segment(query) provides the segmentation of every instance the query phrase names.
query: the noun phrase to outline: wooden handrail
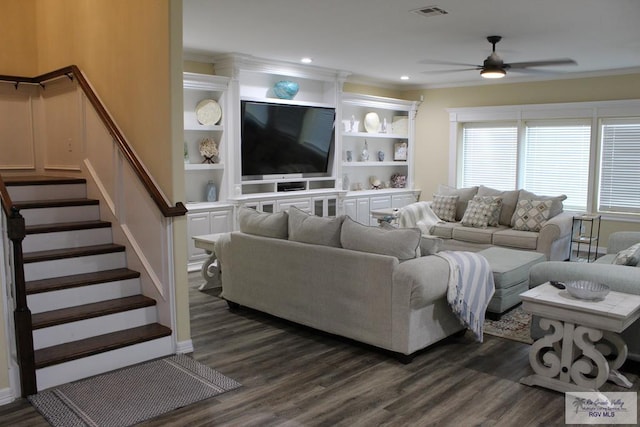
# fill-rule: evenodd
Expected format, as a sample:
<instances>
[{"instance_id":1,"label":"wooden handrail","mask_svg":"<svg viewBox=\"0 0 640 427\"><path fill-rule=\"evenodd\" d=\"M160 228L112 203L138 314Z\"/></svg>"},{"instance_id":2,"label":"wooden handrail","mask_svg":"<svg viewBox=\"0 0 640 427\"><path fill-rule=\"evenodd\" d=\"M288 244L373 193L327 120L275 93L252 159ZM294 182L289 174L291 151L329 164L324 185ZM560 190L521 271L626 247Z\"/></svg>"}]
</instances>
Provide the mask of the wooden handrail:
<instances>
[{"instance_id":1,"label":"wooden handrail","mask_svg":"<svg viewBox=\"0 0 640 427\"><path fill-rule=\"evenodd\" d=\"M75 78L89 101L112 137L116 141L118 146L126 159L133 169L154 202L165 217L172 217L185 215L188 211L182 202L177 202L175 206L170 206L167 202L158 188L147 172L129 144L121 133L110 115L80 70L76 65L71 65L60 69L34 77L23 77L0 75L0 81L14 82L17 87L20 83L35 84L43 85L47 81L61 77ZM4 194L0 188L0 193L4 199ZM0 187L4 187L1 183Z\"/></svg>"},{"instance_id":2,"label":"wooden handrail","mask_svg":"<svg viewBox=\"0 0 640 427\"><path fill-rule=\"evenodd\" d=\"M1 175L0 176L0 200L2 203L2 207L4 211L7 218L8 218L12 215L12 211L15 207Z\"/></svg>"}]
</instances>

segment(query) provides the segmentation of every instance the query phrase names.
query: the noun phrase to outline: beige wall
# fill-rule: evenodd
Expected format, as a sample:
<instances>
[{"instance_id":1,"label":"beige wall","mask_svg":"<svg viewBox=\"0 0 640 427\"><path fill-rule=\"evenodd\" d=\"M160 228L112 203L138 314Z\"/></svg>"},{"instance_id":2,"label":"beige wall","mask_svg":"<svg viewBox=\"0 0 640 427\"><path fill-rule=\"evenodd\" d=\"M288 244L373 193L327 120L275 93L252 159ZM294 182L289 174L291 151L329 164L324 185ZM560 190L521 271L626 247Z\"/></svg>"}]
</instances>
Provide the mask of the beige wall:
<instances>
[{"instance_id":1,"label":"beige wall","mask_svg":"<svg viewBox=\"0 0 640 427\"><path fill-rule=\"evenodd\" d=\"M640 74L550 81L531 83L508 83L467 87L428 89L420 91L408 91L403 93L403 99L419 99L421 95L425 98L419 109L416 122L416 145L415 149L416 161L416 186L422 190L422 199L429 199L440 183L447 183L449 174L449 120L446 108L553 103L633 99L640 99ZM625 230L640 230L640 223L633 223L605 221L602 228L602 244L606 246L607 235L612 231Z\"/></svg>"},{"instance_id":2,"label":"beige wall","mask_svg":"<svg viewBox=\"0 0 640 427\"><path fill-rule=\"evenodd\" d=\"M78 65L85 74L125 135L172 204L184 200L184 176L182 155L182 0L1 0L2 10L0 14L0 74L34 76L73 64ZM182 218L175 221L174 235L175 239L176 291L178 329L178 342L190 339L187 279L186 264L186 220ZM0 355L0 390L8 387L6 358L3 350Z\"/></svg>"},{"instance_id":3,"label":"beige wall","mask_svg":"<svg viewBox=\"0 0 640 427\"><path fill-rule=\"evenodd\" d=\"M18 76L32 76L37 74L36 52L37 52L36 36L35 8L36 0L0 0L0 74Z\"/></svg>"}]
</instances>

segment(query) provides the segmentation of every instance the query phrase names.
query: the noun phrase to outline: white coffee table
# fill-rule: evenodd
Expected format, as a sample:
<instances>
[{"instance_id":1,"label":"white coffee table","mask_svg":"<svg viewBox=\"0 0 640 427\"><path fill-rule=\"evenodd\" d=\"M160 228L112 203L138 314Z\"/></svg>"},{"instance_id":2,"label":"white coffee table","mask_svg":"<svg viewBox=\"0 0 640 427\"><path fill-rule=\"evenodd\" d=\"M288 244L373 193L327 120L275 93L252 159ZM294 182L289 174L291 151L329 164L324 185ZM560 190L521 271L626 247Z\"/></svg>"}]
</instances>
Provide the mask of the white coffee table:
<instances>
[{"instance_id":1,"label":"white coffee table","mask_svg":"<svg viewBox=\"0 0 640 427\"><path fill-rule=\"evenodd\" d=\"M603 300L595 301L580 300L573 297L565 290L560 290L548 283L546 283L521 294L524 310L540 317L540 326L549 333L532 344L529 355L529 360L535 374L522 378L520 382L526 385L536 385L562 392L573 391L597 391L608 379L623 387L631 387L630 381L617 371L627 358L627 347L619 334L640 317L640 296L611 291ZM615 355L612 361L604 357L609 355Z\"/></svg>"},{"instance_id":2,"label":"white coffee table","mask_svg":"<svg viewBox=\"0 0 640 427\"><path fill-rule=\"evenodd\" d=\"M199 290L204 290L219 287L221 286L220 274L221 272L217 262L217 257L215 253L215 244L220 236L228 233L216 233L205 235L193 236L194 243L195 247L204 249L210 257L203 263L201 270L202 276L206 281L199 288Z\"/></svg>"}]
</instances>

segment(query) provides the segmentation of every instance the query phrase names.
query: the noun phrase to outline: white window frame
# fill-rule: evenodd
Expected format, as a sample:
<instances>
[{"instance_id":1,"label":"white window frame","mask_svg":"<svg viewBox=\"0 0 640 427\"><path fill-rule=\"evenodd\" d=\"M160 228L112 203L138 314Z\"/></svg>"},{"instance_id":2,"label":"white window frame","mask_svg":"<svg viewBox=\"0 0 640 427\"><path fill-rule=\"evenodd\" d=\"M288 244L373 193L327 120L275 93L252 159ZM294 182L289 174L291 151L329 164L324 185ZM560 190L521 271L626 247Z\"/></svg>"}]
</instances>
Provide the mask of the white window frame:
<instances>
[{"instance_id":1,"label":"white window frame","mask_svg":"<svg viewBox=\"0 0 640 427\"><path fill-rule=\"evenodd\" d=\"M567 119L586 119L591 121L591 133L587 206L587 212L596 212L599 174L600 132L600 120L607 118L632 118L640 116L640 99L630 100L562 103L460 108L453 108L447 109L449 116L449 168L448 185L455 187L460 180L462 165L458 165L458 153L462 148L462 127L463 123L476 122L498 123L512 122L517 124L519 131L519 138L523 139L525 125L527 121ZM640 212L630 214L602 212L603 218L630 221L640 221ZM519 176L517 184L521 184Z\"/></svg>"}]
</instances>

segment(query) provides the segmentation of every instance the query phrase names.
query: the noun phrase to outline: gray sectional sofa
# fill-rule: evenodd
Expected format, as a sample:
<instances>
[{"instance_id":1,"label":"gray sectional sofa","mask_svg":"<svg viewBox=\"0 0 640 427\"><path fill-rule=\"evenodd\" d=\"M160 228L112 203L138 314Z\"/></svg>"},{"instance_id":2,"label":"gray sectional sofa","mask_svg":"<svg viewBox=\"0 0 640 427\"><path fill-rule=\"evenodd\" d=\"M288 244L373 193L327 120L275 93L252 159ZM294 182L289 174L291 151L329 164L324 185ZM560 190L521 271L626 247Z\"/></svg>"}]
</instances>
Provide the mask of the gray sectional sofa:
<instances>
[{"instance_id":1,"label":"gray sectional sofa","mask_svg":"<svg viewBox=\"0 0 640 427\"><path fill-rule=\"evenodd\" d=\"M434 197L431 208L438 213L433 205L438 198L445 199L455 197L455 212L452 211L448 221L437 224L431 228L430 233L443 239L443 250L452 250L477 251L495 246L543 253L547 260L563 261L569 258L572 221L572 214L564 212L562 202L567 196L540 196L526 190L502 191L483 186L456 189L441 185ZM468 207L477 200L491 200L500 199L495 225L478 223L477 216L469 215ZM528 202L547 202L547 217L536 222L534 215L527 216L521 213ZM532 223L527 223L523 218L529 219Z\"/></svg>"},{"instance_id":2,"label":"gray sectional sofa","mask_svg":"<svg viewBox=\"0 0 640 427\"><path fill-rule=\"evenodd\" d=\"M222 295L231 307L244 306L323 331L352 339L394 352L402 358L464 329L461 323L448 306L446 295L450 268L444 259L432 255L437 238L422 242L420 230L363 226L347 217L329 218L314 217L292 207L288 212L269 214L242 207L239 212L240 231L229 233L217 241L215 249L222 273Z\"/></svg>"}]
</instances>

